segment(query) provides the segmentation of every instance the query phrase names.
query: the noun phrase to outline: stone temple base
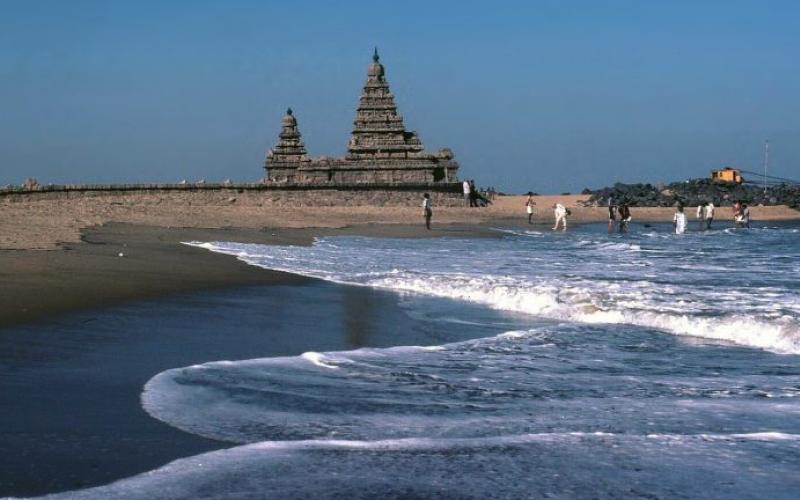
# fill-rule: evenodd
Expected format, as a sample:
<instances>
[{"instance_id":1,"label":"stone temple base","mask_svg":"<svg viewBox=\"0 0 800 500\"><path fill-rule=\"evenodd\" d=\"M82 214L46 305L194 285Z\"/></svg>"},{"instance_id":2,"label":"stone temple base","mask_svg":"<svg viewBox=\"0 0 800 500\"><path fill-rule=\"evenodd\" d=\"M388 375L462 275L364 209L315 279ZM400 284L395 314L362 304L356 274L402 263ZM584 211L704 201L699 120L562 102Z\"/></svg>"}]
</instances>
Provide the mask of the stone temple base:
<instances>
[{"instance_id":1,"label":"stone temple base","mask_svg":"<svg viewBox=\"0 0 800 500\"><path fill-rule=\"evenodd\" d=\"M385 206L390 207L405 206L414 207L421 206L423 193L428 192L435 207L463 206L463 198L460 183L451 183L388 185L326 184L322 185L218 184L163 184L87 185L58 185L38 186L32 189L14 188L0 190L0 201L8 203L33 200L96 197L108 198L111 204L115 198L137 197L136 203L141 205L156 204L166 201L189 205L223 206L233 204L247 206L281 207L338 206Z\"/></svg>"}]
</instances>

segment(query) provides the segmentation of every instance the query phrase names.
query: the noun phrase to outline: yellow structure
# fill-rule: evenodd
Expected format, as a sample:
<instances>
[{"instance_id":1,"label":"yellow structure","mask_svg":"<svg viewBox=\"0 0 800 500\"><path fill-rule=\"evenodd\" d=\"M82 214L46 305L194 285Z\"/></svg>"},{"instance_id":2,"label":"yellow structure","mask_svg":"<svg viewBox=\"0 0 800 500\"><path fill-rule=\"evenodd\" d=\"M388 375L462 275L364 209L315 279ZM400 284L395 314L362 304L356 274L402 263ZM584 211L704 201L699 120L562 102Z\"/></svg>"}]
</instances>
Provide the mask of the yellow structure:
<instances>
[{"instance_id":1,"label":"yellow structure","mask_svg":"<svg viewBox=\"0 0 800 500\"><path fill-rule=\"evenodd\" d=\"M712 170L711 175L711 179L715 181L724 182L730 182L734 183L741 184L744 180L739 170L729 167L724 167L726 168L716 170Z\"/></svg>"}]
</instances>

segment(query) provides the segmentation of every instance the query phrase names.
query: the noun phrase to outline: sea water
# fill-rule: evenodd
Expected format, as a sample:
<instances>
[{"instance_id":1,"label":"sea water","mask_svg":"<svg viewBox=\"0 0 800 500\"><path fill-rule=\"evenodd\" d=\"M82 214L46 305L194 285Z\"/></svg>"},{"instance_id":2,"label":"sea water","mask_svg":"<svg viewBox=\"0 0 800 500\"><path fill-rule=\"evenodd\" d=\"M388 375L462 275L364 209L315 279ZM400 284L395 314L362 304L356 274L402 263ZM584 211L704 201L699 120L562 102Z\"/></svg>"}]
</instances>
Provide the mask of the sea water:
<instances>
[{"instance_id":1,"label":"sea water","mask_svg":"<svg viewBox=\"0 0 800 500\"><path fill-rule=\"evenodd\" d=\"M473 324L487 325L494 335L460 342L336 352L308 352L296 357L217 361L172 369L154 376L143 389L142 405L150 415L184 431L231 443L228 449L175 461L157 470L103 487L68 494L77 498L178 498L182 497L293 498L326 497L351 498L480 498L597 497L798 498L800 477L800 230L791 226L671 234L668 226L645 228L628 235L606 234L603 227L583 226L565 233L497 228L497 238L388 239L357 237L323 237L307 247L205 242L190 244L234 256L254 266L291 272L352 286L396 291L408 316L452 332Z\"/></svg>"}]
</instances>

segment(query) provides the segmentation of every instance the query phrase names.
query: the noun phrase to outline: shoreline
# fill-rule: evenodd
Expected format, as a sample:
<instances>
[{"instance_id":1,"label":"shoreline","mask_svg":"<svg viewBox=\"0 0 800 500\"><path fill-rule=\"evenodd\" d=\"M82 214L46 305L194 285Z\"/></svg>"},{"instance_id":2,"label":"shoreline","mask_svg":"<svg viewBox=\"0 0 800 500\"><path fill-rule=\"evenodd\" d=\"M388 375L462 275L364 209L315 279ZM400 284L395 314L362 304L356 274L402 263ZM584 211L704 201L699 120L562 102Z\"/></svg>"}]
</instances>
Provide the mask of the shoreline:
<instances>
[{"instance_id":1,"label":"shoreline","mask_svg":"<svg viewBox=\"0 0 800 500\"><path fill-rule=\"evenodd\" d=\"M260 231L264 229L301 229L322 231L370 225L386 227L422 224L421 210L415 202L412 206L316 205L313 198L295 206L270 206L264 199L242 197L199 198L183 192L184 196L125 194L50 198L32 196L28 198L0 197L0 252L7 250L53 250L82 242L82 234L94 228L110 224L118 224L199 230ZM446 207L434 206L433 225L437 227L448 225L479 226L503 224L525 224L527 217L525 210L526 196L499 196L487 208ZM589 195L536 195L535 219L537 223L549 224L553 222L552 204L560 202L572 210L571 223L607 222L607 208L585 206ZM751 207L752 219L761 221L800 220L800 211L784 206ZM671 222L675 209L667 207L632 207L633 222ZM730 212L724 207L718 207L717 220L726 219ZM386 204L391 200L375 200ZM691 220L692 207L687 210Z\"/></svg>"},{"instance_id":2,"label":"shoreline","mask_svg":"<svg viewBox=\"0 0 800 500\"><path fill-rule=\"evenodd\" d=\"M168 228L115 223L83 230L81 242L53 251L0 251L0 267L5 278L0 287L0 383L0 405L15 409L0 416L0 439L9 451L0 462L0 494L39 495L105 484L156 468L177 459L233 445L183 432L149 416L140 405L141 388L151 377L164 370L211 361L297 355L308 350L322 351L403 344L421 345L431 340L444 341L421 329L407 327L410 321L393 292L336 284L293 274L253 267L231 256L181 244L185 241L233 241L288 245L310 245L315 237L352 235L403 238L432 237L503 237L494 227L548 231L550 224L529 225L517 219L478 224L440 224L428 232L419 224L366 224L334 228L288 228L234 229ZM18 307L26 303L37 306L18 312L5 307L9 299ZM88 444L92 453L82 452Z\"/></svg>"},{"instance_id":3,"label":"shoreline","mask_svg":"<svg viewBox=\"0 0 800 500\"><path fill-rule=\"evenodd\" d=\"M257 268L230 257L182 244L187 241L231 241L283 245L310 245L317 236L349 235L396 237L440 237L444 236L499 237L487 227L443 225L431 231L413 225L365 225L336 228L293 228L235 229L169 228L113 223L82 230L81 242L64 244L55 250L0 250L0 328L33 322L72 312L111 306L131 301L151 299L178 293L255 285L294 284L310 279L298 275Z\"/></svg>"},{"instance_id":4,"label":"shoreline","mask_svg":"<svg viewBox=\"0 0 800 500\"><path fill-rule=\"evenodd\" d=\"M281 244L309 245L316 236L344 234L393 237L448 236L499 237L493 230L477 227L442 227L428 233L416 226L363 226L331 230L293 229L275 231L178 229L112 224L84 231L84 242L55 251L0 252L0 264L6 277L0 286L4 306L10 296L18 306L26 301L38 306L18 315L3 307L0 321L0 406L15 409L0 415L0 440L7 452L0 459L0 495L32 496L97 486L150 471L178 459L236 445L189 434L151 417L141 406L140 396L143 385L160 371L212 361L298 355L309 350L344 350L362 347L388 347L400 343L420 344L431 341L424 329L407 329L409 320L394 293L335 284L298 275L253 267L229 256L181 244L191 240L231 240ZM9 259L20 265L7 273Z\"/></svg>"},{"instance_id":5,"label":"shoreline","mask_svg":"<svg viewBox=\"0 0 800 500\"><path fill-rule=\"evenodd\" d=\"M531 225L521 216L513 218L496 218L468 223L434 221L433 229L427 232L421 224L364 222L325 227L233 227L215 228L169 227L113 222L81 229L78 242L61 243L51 250L29 249L0 249L0 328L48 319L61 314L171 295L176 293L255 285L287 284L309 279L297 275L252 267L234 258L181 244L187 241L224 241L284 245L310 245L317 236L365 236L399 238L442 237L501 237L501 233L491 229L498 227L522 229L549 230L551 221L540 217ZM572 217L569 222L573 227L586 224L605 224L607 220ZM637 210L632 224L664 223L664 219L637 217ZM754 222L796 221L795 217L766 219L758 217L754 208ZM718 218L715 223L719 227L726 223ZM690 227L696 222L690 217Z\"/></svg>"}]
</instances>

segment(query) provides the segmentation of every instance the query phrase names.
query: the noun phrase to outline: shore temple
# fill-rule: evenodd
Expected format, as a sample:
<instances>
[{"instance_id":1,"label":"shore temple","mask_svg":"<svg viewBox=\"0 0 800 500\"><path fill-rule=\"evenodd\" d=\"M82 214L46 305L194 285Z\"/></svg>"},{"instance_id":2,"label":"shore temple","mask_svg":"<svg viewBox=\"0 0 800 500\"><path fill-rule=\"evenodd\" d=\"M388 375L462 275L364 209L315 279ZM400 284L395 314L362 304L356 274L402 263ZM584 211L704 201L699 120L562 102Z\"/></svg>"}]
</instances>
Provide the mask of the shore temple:
<instances>
[{"instance_id":1,"label":"shore temple","mask_svg":"<svg viewBox=\"0 0 800 500\"><path fill-rule=\"evenodd\" d=\"M309 158L296 119L290 107L282 120L282 127L277 144L268 151L265 162L266 176L265 181L269 184L305 185L336 184L369 184L414 185L436 183L456 183L458 165L451 150L443 149L436 152L427 152L416 133L405 129L402 116L397 112L397 108L376 49L373 55L373 62L369 65L367 79L362 90L351 136L347 146L347 154L343 157L331 158L325 157Z\"/></svg>"}]
</instances>

